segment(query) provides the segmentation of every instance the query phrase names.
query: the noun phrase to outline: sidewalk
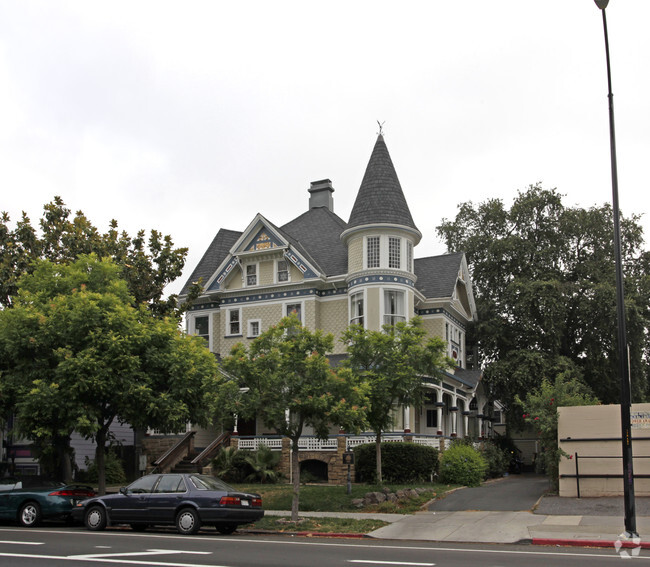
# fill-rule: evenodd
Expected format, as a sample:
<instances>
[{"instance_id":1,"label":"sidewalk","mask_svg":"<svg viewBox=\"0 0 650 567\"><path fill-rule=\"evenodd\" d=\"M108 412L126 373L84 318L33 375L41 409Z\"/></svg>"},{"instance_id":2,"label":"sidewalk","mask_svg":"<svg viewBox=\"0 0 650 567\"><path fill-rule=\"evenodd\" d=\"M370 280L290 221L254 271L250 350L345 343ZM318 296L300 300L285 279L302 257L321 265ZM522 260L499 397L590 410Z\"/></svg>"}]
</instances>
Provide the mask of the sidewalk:
<instances>
[{"instance_id":1,"label":"sidewalk","mask_svg":"<svg viewBox=\"0 0 650 567\"><path fill-rule=\"evenodd\" d=\"M544 495L547 486L534 476L521 475L491 482L477 488L465 488L429 504L428 509L412 515L300 512L301 517L323 517L327 516L380 519L390 524L366 535L374 538L463 543L529 543L541 545L619 547L623 540L620 536L625 529L623 505L623 498L562 498ZM650 548L650 498L635 498L636 527L641 541L627 541L622 546ZM266 511L266 515L286 515L287 512Z\"/></svg>"}]
</instances>

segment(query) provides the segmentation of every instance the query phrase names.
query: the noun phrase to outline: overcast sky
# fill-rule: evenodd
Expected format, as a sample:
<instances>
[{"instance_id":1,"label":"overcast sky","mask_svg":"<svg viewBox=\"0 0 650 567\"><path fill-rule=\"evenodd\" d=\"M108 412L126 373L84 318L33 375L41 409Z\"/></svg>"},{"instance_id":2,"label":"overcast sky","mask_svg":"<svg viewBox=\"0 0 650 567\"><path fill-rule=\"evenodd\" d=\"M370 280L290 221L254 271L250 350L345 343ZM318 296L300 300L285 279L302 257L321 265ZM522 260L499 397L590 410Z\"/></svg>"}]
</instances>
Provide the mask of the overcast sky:
<instances>
[{"instance_id":1,"label":"overcast sky","mask_svg":"<svg viewBox=\"0 0 650 567\"><path fill-rule=\"evenodd\" d=\"M219 228L244 230L258 211L279 226L307 210L309 182L327 177L333 181L335 212L347 221L378 131L377 121L384 122L385 138L413 216L424 237L415 254L417 258L446 252L434 231L443 218L453 219L461 202L501 198L509 206L518 192L537 182L563 193L565 205L589 207L611 202L606 66L601 14L592 0L308 1L58 1L0 0L0 208L17 220L24 209L36 224L44 204L59 194L72 211L81 210L104 232L111 217L132 234L140 228L160 230L191 250L183 279L187 278ZM612 0L607 11L612 62L621 209L624 214L642 213L646 239L650 233L648 171L650 160L650 0ZM170 286L177 293L183 281Z\"/></svg>"}]
</instances>

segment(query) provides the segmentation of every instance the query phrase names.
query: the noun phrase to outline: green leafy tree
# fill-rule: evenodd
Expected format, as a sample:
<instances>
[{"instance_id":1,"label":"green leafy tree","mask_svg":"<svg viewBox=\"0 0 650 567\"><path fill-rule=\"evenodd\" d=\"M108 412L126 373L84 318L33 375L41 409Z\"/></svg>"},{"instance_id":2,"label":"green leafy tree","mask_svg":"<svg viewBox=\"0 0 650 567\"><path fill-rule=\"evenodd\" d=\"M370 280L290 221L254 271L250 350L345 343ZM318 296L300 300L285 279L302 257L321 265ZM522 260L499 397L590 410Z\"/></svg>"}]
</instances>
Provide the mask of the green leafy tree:
<instances>
[{"instance_id":1,"label":"green leafy tree","mask_svg":"<svg viewBox=\"0 0 650 567\"><path fill-rule=\"evenodd\" d=\"M175 319L155 317L143 304L135 305L126 282L120 278L121 268L108 259L98 260L94 255L82 256L70 264L57 264L44 260L37 261L32 272L20 277L12 308L0 311L0 350L5 367L0 388L3 403L13 403L22 432L39 444L50 441L64 455L69 449L70 435L74 430L97 443L95 463L98 470L100 493L105 491L104 460L109 428L116 420L139 428L152 427L167 431L178 431L189 421L203 425L209 423L218 404L219 381L221 377L214 358L199 338L184 336L179 330ZM69 480L69 468L61 472ZM62 458L61 462L69 464L69 459Z\"/></svg>"},{"instance_id":2,"label":"green leafy tree","mask_svg":"<svg viewBox=\"0 0 650 567\"><path fill-rule=\"evenodd\" d=\"M326 354L333 350L333 336L318 330L312 332L301 325L296 316L281 319L279 324L263 333L246 348L241 342L233 348L230 355L224 358L223 365L227 372L237 377L240 387L249 389L238 398L237 413L244 418L256 418L273 431L291 440L293 493L291 515L293 522L298 520L300 483L299 442L306 426L310 426L319 438L326 439L333 424L352 430L360 430L365 423L365 400L363 388L351 380L339 375L331 369Z\"/></svg>"},{"instance_id":3,"label":"green leafy tree","mask_svg":"<svg viewBox=\"0 0 650 567\"><path fill-rule=\"evenodd\" d=\"M191 290L189 300L179 307L176 295L164 296L165 287L181 275L187 255L187 248L175 248L171 237L152 230L147 238L144 230L140 230L134 238L124 231L119 231L116 219L110 222L108 231L102 234L80 210L73 216L60 197L55 197L52 202L45 205L43 215L39 222L40 231L35 230L25 212L12 230L9 215L3 212L0 218L0 305L10 307L17 290L17 283L21 275L32 271L35 260L43 259L62 264L73 262L81 255L95 253L100 259L111 258L120 268L120 275L127 282L134 304L145 303L152 313L159 317L174 316L179 318L200 291L198 283Z\"/></svg>"},{"instance_id":4,"label":"green leafy tree","mask_svg":"<svg viewBox=\"0 0 650 567\"><path fill-rule=\"evenodd\" d=\"M427 338L421 319L416 317L407 322L400 322L393 326L385 325L383 331L368 330L358 325L352 325L343 333L342 338L346 345L349 358L344 361L341 376L365 384L368 394L368 423L376 435L376 446L377 482L382 483L381 446L381 437L383 432L392 430L394 423L393 412L399 406L421 406L426 391L425 381L439 381L444 370L453 366L453 362L445 356L446 347L445 342L439 337Z\"/></svg>"},{"instance_id":5,"label":"green leafy tree","mask_svg":"<svg viewBox=\"0 0 650 567\"><path fill-rule=\"evenodd\" d=\"M592 405L598 404L598 400L594 397L589 388L582 380L579 372L570 361L563 359L558 367L551 374L551 378L544 377L538 387L526 395L525 399L516 399L523 408L523 418L537 433L541 448L541 458L547 474L554 486L557 486L559 461L562 456L569 456L558 447L558 407Z\"/></svg>"},{"instance_id":6,"label":"green leafy tree","mask_svg":"<svg viewBox=\"0 0 650 567\"><path fill-rule=\"evenodd\" d=\"M468 333L468 343L477 344L484 368L484 382L492 396L506 405L510 424L522 424L521 413L515 401L518 396L522 399L558 366L561 359L569 359L585 378L596 397L603 403L619 402L618 356L612 209L609 205L589 208L565 207L558 192L535 185L520 193L508 210L499 199L490 199L477 205L470 202L460 205L454 221L445 220L437 229L450 251L465 251L472 276L479 322ZM643 250L642 230L638 223L639 216L621 219L628 338L634 401L644 401L648 393L647 358L650 353L649 314L649 254Z\"/></svg>"}]
</instances>

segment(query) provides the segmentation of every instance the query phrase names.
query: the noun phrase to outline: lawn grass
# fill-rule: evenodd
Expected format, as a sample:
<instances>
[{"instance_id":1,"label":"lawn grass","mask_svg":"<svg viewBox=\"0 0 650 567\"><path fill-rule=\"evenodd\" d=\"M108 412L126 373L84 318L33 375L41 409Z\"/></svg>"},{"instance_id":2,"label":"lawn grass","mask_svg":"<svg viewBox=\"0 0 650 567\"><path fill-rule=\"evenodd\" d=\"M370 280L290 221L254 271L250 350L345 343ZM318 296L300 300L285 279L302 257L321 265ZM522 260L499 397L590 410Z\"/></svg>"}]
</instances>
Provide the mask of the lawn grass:
<instances>
[{"instance_id":1,"label":"lawn grass","mask_svg":"<svg viewBox=\"0 0 650 567\"><path fill-rule=\"evenodd\" d=\"M359 508L352 503L353 500L363 498L367 492L382 492L385 485L352 484L351 494L347 495L347 486L342 485L309 484L301 486L299 508L300 512L344 512L410 514L418 511L428 502L442 495L455 486L438 484L406 485L387 485L392 493L400 489L420 488L424 490L417 498L407 498L392 502L387 501L376 505ZM287 511L287 516L281 517L268 515L248 528L285 532L367 533L387 524L379 520L364 520L345 518L303 518L297 523L288 522L288 518L292 500L292 486L288 484L237 484L236 488L243 491L257 493L262 496L263 505L266 510L276 510Z\"/></svg>"},{"instance_id":2,"label":"lawn grass","mask_svg":"<svg viewBox=\"0 0 650 567\"><path fill-rule=\"evenodd\" d=\"M420 485L380 485L352 484L351 489L351 494L347 495L347 486L343 485L310 484L301 486L300 492L299 511L327 512L373 512L410 514L418 510L429 501L447 492L452 486L448 485L424 483ZM234 485L241 491L259 493L262 497L264 508L268 510L290 510L292 501L292 485L284 484L246 484ZM400 500L396 502L384 502L378 505L361 508L354 506L352 500L363 498L367 492L382 492L385 486L393 492L403 489L421 488L425 491L417 498Z\"/></svg>"}]
</instances>

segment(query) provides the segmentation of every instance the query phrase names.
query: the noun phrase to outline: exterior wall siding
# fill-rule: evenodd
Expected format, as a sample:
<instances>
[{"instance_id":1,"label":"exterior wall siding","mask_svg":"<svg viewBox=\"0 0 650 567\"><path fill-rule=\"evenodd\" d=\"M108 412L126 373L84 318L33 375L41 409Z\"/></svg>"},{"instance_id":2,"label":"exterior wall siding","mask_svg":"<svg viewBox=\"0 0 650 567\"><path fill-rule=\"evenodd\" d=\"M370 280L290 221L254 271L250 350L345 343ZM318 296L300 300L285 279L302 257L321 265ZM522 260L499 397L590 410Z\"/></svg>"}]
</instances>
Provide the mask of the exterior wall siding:
<instances>
[{"instance_id":1,"label":"exterior wall siding","mask_svg":"<svg viewBox=\"0 0 650 567\"><path fill-rule=\"evenodd\" d=\"M345 348L343 344L340 340L342 332L348 327L348 303L347 296L344 296L336 300L323 301L319 303L320 318L319 319L319 328L325 332L334 334L334 354L341 354L345 353Z\"/></svg>"},{"instance_id":2,"label":"exterior wall siding","mask_svg":"<svg viewBox=\"0 0 650 567\"><path fill-rule=\"evenodd\" d=\"M349 240L348 245L348 273L351 274L363 270L363 236L357 236Z\"/></svg>"}]
</instances>

